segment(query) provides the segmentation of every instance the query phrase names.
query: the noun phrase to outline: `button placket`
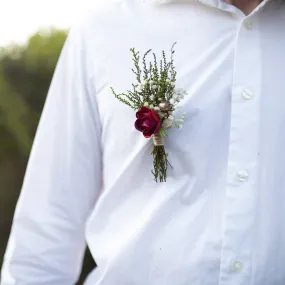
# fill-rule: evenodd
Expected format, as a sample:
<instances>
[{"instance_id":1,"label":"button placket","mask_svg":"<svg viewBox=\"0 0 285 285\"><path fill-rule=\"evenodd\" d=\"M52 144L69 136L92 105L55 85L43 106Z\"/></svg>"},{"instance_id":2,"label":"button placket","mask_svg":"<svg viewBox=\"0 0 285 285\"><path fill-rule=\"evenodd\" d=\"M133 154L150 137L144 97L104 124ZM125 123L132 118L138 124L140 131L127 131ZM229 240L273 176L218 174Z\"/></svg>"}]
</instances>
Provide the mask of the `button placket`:
<instances>
[{"instance_id":1,"label":"button placket","mask_svg":"<svg viewBox=\"0 0 285 285\"><path fill-rule=\"evenodd\" d=\"M228 176L226 193L227 205L225 217L222 258L220 280L220 285L227 285L231 279L234 281L237 273L250 276L251 266L251 256L252 236L251 231L254 224L255 191L254 184L250 182L255 180L258 151L259 105L259 97L253 94L259 92L261 79L259 70L260 66L259 54L256 52L256 48L259 44L258 30L254 29L249 34L245 28L241 27L237 42L234 74L233 78L231 120L228 165ZM234 256L242 256L242 259L233 259L229 264L229 259ZM248 58L251 58L252 64L248 65ZM251 29L253 25L249 25L248 28ZM241 24L250 23L246 21ZM238 188L243 191L237 191ZM250 104L247 100L251 100Z\"/></svg>"}]
</instances>

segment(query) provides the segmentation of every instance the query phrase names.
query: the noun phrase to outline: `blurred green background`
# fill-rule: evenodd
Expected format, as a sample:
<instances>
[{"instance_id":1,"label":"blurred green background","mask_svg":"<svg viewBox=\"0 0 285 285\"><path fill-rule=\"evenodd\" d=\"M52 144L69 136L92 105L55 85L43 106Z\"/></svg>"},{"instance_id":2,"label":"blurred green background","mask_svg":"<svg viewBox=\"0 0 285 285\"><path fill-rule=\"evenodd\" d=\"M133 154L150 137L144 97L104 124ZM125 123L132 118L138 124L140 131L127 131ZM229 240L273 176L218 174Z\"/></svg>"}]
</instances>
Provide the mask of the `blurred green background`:
<instances>
[{"instance_id":1,"label":"blurred green background","mask_svg":"<svg viewBox=\"0 0 285 285\"><path fill-rule=\"evenodd\" d=\"M36 130L44 104L53 73L61 50L67 35L67 31L52 29L48 29L40 31L29 38L26 44L22 45L14 45L0 48L0 234L0 266L2 267L3 258L10 230L15 207L21 188L29 155ZM85 277L95 266L88 250L87 251L83 266L82 274L78 284L82 284Z\"/></svg>"}]
</instances>

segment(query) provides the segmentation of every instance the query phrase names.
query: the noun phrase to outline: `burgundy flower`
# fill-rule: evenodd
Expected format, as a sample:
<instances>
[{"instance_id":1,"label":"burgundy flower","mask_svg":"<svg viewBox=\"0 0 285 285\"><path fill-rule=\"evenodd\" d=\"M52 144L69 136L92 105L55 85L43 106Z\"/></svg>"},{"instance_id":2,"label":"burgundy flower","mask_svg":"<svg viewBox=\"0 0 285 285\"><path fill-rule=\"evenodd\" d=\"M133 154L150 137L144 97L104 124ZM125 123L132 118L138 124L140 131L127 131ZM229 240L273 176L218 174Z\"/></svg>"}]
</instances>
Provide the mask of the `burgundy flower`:
<instances>
[{"instance_id":1,"label":"burgundy flower","mask_svg":"<svg viewBox=\"0 0 285 285\"><path fill-rule=\"evenodd\" d=\"M137 119L135 123L135 127L138 131L142 132L145 138L149 138L154 134L158 133L160 129L161 126L160 119L156 111L150 109L146 107L141 107L141 108L136 114Z\"/></svg>"}]
</instances>

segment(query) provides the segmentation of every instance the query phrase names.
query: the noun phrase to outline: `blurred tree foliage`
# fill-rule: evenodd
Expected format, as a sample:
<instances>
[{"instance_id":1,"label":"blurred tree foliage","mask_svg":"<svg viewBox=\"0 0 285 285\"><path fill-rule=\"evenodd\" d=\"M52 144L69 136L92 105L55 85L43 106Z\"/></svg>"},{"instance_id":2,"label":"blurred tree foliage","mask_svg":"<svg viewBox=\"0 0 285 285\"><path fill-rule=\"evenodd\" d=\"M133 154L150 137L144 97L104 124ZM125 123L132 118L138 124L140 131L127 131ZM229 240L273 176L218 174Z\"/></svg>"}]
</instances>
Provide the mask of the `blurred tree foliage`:
<instances>
[{"instance_id":1,"label":"blurred tree foliage","mask_svg":"<svg viewBox=\"0 0 285 285\"><path fill-rule=\"evenodd\" d=\"M67 35L66 31L51 29L40 31L31 37L25 45L19 46L11 46L0 49L0 233L0 266L1 266L10 230L15 207L20 191L32 143L54 70L61 50ZM89 253L87 252L83 268L83 273L79 282L81 285L85 275L95 266Z\"/></svg>"}]
</instances>

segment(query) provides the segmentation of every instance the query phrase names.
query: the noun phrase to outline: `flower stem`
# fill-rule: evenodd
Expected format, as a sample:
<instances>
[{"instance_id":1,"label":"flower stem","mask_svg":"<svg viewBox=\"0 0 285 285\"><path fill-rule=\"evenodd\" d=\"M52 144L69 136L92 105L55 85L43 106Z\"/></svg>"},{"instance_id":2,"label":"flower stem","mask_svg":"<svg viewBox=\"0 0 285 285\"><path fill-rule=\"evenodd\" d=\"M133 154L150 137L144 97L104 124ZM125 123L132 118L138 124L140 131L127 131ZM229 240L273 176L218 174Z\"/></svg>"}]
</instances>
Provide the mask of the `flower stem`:
<instances>
[{"instance_id":1,"label":"flower stem","mask_svg":"<svg viewBox=\"0 0 285 285\"><path fill-rule=\"evenodd\" d=\"M161 182L166 182L167 174L167 170L169 165L171 168L171 165L167 159L168 155L165 151L165 150L164 146L154 146L152 153L153 157L154 170L152 170L152 173L156 182L158 182L158 180Z\"/></svg>"}]
</instances>

